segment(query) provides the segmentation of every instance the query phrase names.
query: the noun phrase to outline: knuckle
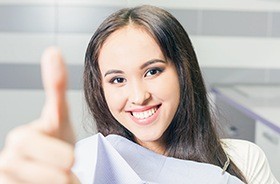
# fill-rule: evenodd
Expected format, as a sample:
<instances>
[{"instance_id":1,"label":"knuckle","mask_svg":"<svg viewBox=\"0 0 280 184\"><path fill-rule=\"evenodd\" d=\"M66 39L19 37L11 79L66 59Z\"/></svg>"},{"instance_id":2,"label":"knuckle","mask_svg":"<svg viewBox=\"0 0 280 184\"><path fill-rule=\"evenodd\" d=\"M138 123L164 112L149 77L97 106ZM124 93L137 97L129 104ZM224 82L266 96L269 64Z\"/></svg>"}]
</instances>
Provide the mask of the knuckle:
<instances>
[{"instance_id":1,"label":"knuckle","mask_svg":"<svg viewBox=\"0 0 280 184\"><path fill-rule=\"evenodd\" d=\"M12 172L18 167L14 167L17 165L16 162L17 158L15 158L14 154L10 153L2 153L0 157L0 173L5 173Z\"/></svg>"},{"instance_id":2,"label":"knuckle","mask_svg":"<svg viewBox=\"0 0 280 184\"><path fill-rule=\"evenodd\" d=\"M26 144L31 133L31 131L25 126L15 127L12 131L11 130L8 134L6 138L5 145L5 146L12 147L13 147L13 149L20 150L24 148L25 142Z\"/></svg>"},{"instance_id":3,"label":"knuckle","mask_svg":"<svg viewBox=\"0 0 280 184\"><path fill-rule=\"evenodd\" d=\"M7 175L1 172L0 173L0 184L10 184L11 182L9 178L8 179Z\"/></svg>"},{"instance_id":4,"label":"knuckle","mask_svg":"<svg viewBox=\"0 0 280 184\"><path fill-rule=\"evenodd\" d=\"M60 177L58 181L60 181L57 183L64 184L71 184L71 178L69 174L70 173L64 172L63 171L60 175Z\"/></svg>"},{"instance_id":5,"label":"knuckle","mask_svg":"<svg viewBox=\"0 0 280 184\"><path fill-rule=\"evenodd\" d=\"M64 156L65 160L65 168L66 170L70 170L72 167L74 163L75 157L74 151L74 147L71 145L67 145L66 149L65 150L65 158Z\"/></svg>"}]
</instances>

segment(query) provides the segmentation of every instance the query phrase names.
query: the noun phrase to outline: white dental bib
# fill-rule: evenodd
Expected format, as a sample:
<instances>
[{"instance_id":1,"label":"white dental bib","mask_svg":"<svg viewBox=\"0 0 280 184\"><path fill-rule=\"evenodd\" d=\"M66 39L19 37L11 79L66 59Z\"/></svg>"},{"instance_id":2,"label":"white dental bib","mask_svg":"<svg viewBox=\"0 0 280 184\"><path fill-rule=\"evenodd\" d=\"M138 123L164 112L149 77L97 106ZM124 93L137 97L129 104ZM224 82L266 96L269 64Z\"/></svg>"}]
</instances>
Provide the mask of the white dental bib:
<instances>
[{"instance_id":1,"label":"white dental bib","mask_svg":"<svg viewBox=\"0 0 280 184\"><path fill-rule=\"evenodd\" d=\"M182 183L191 184L242 184L243 182L226 172L223 175L220 167L214 165L187 160L176 159L171 157L167 157L153 152L123 137L116 135L110 135L105 138L101 133L82 140L77 143L75 148L76 160L73 171L78 177L82 184L142 184L146 183L173 184L184 184Z\"/></svg>"}]
</instances>

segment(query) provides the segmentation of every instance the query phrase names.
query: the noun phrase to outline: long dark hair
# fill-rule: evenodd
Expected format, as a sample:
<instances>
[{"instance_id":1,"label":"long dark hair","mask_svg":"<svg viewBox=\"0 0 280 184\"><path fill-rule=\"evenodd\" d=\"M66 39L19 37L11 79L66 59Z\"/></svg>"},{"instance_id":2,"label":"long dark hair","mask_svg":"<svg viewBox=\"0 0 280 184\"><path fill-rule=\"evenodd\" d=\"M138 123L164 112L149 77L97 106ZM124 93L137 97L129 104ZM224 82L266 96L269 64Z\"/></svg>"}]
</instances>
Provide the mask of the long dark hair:
<instances>
[{"instance_id":1,"label":"long dark hair","mask_svg":"<svg viewBox=\"0 0 280 184\"><path fill-rule=\"evenodd\" d=\"M112 134L117 134L134 141L133 135L114 118L110 112L105 99L102 87L101 77L98 62L98 58L102 45L111 33L130 24L143 28L153 37L160 47L162 52L169 61L173 62L176 68L179 79L180 87L180 102L175 115L170 125L163 135L166 143L166 152L168 156L213 164L222 167L227 159L226 153L224 151L215 129L211 115L205 86L194 50L191 42L186 32L179 22L171 14L164 10L156 7L146 5L137 7L121 9L110 16L101 24L91 39L88 46L85 59L84 80L84 87L85 97L90 111L96 122L98 132L100 132L105 135ZM242 180L246 181L242 173L232 161L227 170L231 174L236 176Z\"/></svg>"}]
</instances>

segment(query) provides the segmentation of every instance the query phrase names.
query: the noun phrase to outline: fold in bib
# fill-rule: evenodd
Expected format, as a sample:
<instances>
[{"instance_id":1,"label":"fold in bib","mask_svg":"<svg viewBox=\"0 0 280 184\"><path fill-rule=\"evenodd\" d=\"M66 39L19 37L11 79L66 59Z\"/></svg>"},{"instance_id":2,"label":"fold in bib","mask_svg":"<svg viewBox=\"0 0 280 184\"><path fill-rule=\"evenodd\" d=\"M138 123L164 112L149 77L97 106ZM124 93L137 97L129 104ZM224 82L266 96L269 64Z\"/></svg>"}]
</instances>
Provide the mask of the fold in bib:
<instances>
[{"instance_id":1,"label":"fold in bib","mask_svg":"<svg viewBox=\"0 0 280 184\"><path fill-rule=\"evenodd\" d=\"M123 137L116 135L110 135L105 138L101 133L95 135L78 142L75 149L76 155L76 162L73 168L73 171L78 177L83 184L157 184L167 184L174 183L178 184L182 183L191 184L242 184L243 182L236 177L231 175L227 172L223 173L223 170L219 167L214 165L187 160L183 160L164 156L151 151Z\"/></svg>"}]
</instances>

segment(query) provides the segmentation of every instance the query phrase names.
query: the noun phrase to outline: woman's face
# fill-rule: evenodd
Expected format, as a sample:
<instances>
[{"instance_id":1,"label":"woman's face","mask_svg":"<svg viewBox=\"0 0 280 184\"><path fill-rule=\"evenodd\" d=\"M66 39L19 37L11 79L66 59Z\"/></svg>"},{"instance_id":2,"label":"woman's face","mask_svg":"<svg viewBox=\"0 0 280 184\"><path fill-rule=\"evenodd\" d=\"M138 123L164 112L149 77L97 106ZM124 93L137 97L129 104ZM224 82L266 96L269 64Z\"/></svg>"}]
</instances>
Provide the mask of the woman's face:
<instances>
[{"instance_id":1,"label":"woman's face","mask_svg":"<svg viewBox=\"0 0 280 184\"><path fill-rule=\"evenodd\" d=\"M180 92L179 91L179 82L177 73L174 64L165 60L164 56L154 39L143 29L132 26L128 26L116 31L110 35L102 46L99 57L99 65L101 72L102 83L106 101L110 111L116 120L130 131L135 136L135 140L141 145L157 152L164 152L164 145L161 138L173 119L179 103Z\"/></svg>"}]
</instances>

